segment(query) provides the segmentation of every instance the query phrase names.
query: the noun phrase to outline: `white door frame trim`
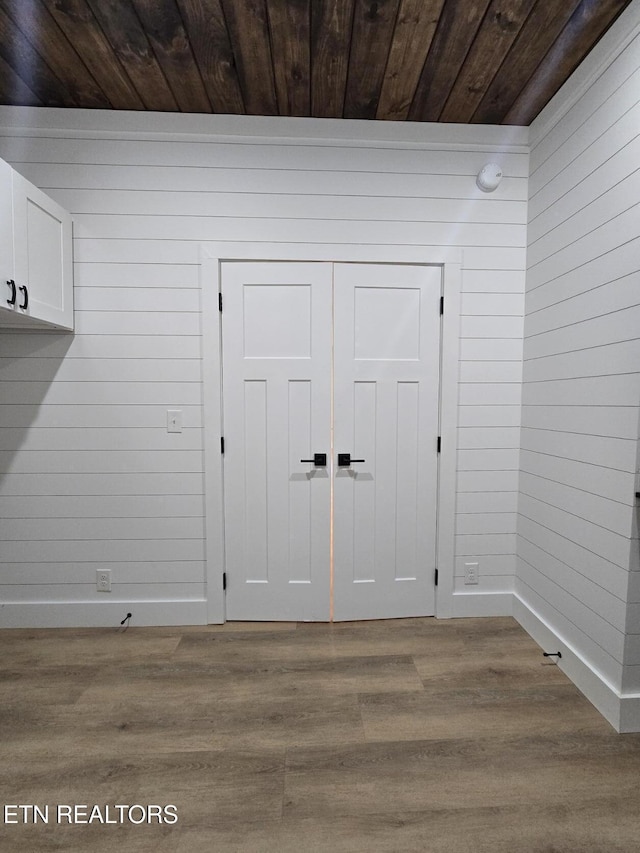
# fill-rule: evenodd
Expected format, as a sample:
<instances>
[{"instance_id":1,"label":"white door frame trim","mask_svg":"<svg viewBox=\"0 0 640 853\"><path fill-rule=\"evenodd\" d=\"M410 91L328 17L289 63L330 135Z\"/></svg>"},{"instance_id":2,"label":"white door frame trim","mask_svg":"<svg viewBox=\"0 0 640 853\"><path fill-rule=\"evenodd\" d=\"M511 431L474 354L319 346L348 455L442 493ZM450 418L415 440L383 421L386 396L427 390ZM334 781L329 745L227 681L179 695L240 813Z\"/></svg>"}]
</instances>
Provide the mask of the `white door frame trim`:
<instances>
[{"instance_id":1,"label":"white door frame trim","mask_svg":"<svg viewBox=\"0 0 640 853\"><path fill-rule=\"evenodd\" d=\"M293 261L363 263L404 263L442 266L445 307L441 329L440 430L442 442L439 464L437 508L437 547L438 585L436 589L436 617L449 619L453 614L455 514L456 492L460 310L462 251L458 249L436 249L411 246L386 246L233 242L200 244L200 284L201 290L204 429L203 433L205 461L204 472L206 556L207 616L208 623L223 623L225 619L223 576L225 562L224 543L223 471L220 443L222 428L221 342L218 300L221 263L237 261Z\"/></svg>"}]
</instances>

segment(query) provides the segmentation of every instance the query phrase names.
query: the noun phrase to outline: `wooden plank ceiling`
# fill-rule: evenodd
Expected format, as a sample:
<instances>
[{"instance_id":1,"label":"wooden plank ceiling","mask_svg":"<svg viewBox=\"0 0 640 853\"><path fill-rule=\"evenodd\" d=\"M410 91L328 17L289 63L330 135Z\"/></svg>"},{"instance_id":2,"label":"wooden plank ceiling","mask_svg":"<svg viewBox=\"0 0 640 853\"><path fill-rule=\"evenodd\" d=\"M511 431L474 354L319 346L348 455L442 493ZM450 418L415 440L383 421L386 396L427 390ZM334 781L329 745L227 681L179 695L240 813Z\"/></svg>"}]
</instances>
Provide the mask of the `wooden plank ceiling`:
<instances>
[{"instance_id":1,"label":"wooden plank ceiling","mask_svg":"<svg viewBox=\"0 0 640 853\"><path fill-rule=\"evenodd\" d=\"M318 0L0 0L0 104L189 112L527 125L531 122L631 0Z\"/></svg>"}]
</instances>

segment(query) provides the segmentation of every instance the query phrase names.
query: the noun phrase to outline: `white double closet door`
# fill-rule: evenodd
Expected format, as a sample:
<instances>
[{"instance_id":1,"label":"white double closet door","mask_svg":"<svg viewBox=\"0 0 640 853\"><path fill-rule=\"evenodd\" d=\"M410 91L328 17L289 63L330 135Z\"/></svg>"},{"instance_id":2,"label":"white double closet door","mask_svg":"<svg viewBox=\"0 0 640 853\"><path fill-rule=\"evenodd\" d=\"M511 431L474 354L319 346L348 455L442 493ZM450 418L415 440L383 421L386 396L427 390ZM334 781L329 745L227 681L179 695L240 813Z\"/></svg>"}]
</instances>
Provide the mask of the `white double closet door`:
<instances>
[{"instance_id":1,"label":"white double closet door","mask_svg":"<svg viewBox=\"0 0 640 853\"><path fill-rule=\"evenodd\" d=\"M229 620L349 620L433 615L435 591L438 404L441 266L279 262L231 262L222 264L223 315L222 320L225 546L227 582L226 611Z\"/></svg>"}]
</instances>

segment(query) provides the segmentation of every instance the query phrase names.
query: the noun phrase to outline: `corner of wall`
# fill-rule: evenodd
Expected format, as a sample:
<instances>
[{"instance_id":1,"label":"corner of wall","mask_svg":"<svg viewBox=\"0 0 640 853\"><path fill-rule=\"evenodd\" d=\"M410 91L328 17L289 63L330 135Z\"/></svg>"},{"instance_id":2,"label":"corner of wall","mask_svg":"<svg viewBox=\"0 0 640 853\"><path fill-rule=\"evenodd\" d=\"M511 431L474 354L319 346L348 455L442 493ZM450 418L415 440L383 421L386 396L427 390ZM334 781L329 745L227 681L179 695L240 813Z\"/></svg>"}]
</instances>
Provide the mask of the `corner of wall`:
<instances>
[{"instance_id":1,"label":"corner of wall","mask_svg":"<svg viewBox=\"0 0 640 853\"><path fill-rule=\"evenodd\" d=\"M586 61L580 65L532 123L529 128L529 144L532 149L555 127L591 86L640 33L640 3L631 3L623 12L592 50Z\"/></svg>"},{"instance_id":2,"label":"corner of wall","mask_svg":"<svg viewBox=\"0 0 640 853\"><path fill-rule=\"evenodd\" d=\"M524 629L544 650L552 652L561 651L562 657L558 662L559 667L614 728L618 732L640 731L640 694L624 694L619 691L598 672L538 614L532 606L516 592L513 597L513 616Z\"/></svg>"}]
</instances>

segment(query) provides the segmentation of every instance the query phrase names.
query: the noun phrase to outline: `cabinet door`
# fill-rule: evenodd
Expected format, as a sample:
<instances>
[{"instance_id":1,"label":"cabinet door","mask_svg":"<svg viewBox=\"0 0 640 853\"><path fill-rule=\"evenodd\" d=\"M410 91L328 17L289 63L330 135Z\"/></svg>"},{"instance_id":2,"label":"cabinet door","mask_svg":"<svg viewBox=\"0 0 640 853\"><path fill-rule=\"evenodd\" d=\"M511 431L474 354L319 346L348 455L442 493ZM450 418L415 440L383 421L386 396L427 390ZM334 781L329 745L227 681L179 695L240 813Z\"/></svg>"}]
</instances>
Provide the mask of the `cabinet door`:
<instances>
[{"instance_id":1,"label":"cabinet door","mask_svg":"<svg viewBox=\"0 0 640 853\"><path fill-rule=\"evenodd\" d=\"M70 215L55 202L17 173L13 171L14 271L14 276L18 289L17 312L65 329L73 329L73 292L72 227Z\"/></svg>"},{"instance_id":2,"label":"cabinet door","mask_svg":"<svg viewBox=\"0 0 640 853\"><path fill-rule=\"evenodd\" d=\"M13 230L12 190L12 168L5 162L0 159L0 320L4 319L14 312L13 295L13 286L10 282L14 279Z\"/></svg>"}]
</instances>

